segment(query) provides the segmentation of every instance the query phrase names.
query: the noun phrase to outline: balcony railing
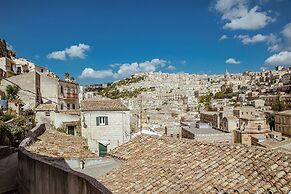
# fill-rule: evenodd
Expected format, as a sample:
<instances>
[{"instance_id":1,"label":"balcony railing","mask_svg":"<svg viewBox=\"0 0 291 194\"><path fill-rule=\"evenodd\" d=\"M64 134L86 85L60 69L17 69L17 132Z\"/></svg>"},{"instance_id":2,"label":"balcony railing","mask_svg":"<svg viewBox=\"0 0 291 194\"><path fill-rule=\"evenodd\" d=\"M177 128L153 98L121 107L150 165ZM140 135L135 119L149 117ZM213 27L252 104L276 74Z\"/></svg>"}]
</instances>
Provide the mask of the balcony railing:
<instances>
[{"instance_id":1,"label":"balcony railing","mask_svg":"<svg viewBox=\"0 0 291 194\"><path fill-rule=\"evenodd\" d=\"M63 96L64 99L78 99L78 94L76 93L64 93Z\"/></svg>"}]
</instances>

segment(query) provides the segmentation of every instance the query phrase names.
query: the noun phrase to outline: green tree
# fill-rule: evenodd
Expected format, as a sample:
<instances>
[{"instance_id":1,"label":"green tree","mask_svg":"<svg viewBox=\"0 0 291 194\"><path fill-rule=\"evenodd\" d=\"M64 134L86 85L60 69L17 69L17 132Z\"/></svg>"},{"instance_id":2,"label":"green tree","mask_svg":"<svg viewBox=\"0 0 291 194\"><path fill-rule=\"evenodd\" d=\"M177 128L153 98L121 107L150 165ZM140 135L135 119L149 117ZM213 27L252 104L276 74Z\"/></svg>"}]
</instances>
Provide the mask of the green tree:
<instances>
[{"instance_id":1,"label":"green tree","mask_svg":"<svg viewBox=\"0 0 291 194\"><path fill-rule=\"evenodd\" d=\"M220 99L224 98L224 93L220 91L216 93L215 96L216 99Z\"/></svg>"},{"instance_id":2,"label":"green tree","mask_svg":"<svg viewBox=\"0 0 291 194\"><path fill-rule=\"evenodd\" d=\"M69 72L65 72L64 76L66 80L67 79L70 79L70 75Z\"/></svg>"},{"instance_id":3,"label":"green tree","mask_svg":"<svg viewBox=\"0 0 291 194\"><path fill-rule=\"evenodd\" d=\"M19 99L18 98L19 87L15 85L8 85L6 88L7 100L11 101Z\"/></svg>"},{"instance_id":4,"label":"green tree","mask_svg":"<svg viewBox=\"0 0 291 194\"><path fill-rule=\"evenodd\" d=\"M201 97L200 95L198 99L199 103L207 104L210 103L211 100L211 96L209 95L202 95Z\"/></svg>"},{"instance_id":5,"label":"green tree","mask_svg":"<svg viewBox=\"0 0 291 194\"><path fill-rule=\"evenodd\" d=\"M211 98L212 98L210 94L207 95L199 96L198 101L200 102L198 103L203 103L207 111L211 111Z\"/></svg>"}]
</instances>

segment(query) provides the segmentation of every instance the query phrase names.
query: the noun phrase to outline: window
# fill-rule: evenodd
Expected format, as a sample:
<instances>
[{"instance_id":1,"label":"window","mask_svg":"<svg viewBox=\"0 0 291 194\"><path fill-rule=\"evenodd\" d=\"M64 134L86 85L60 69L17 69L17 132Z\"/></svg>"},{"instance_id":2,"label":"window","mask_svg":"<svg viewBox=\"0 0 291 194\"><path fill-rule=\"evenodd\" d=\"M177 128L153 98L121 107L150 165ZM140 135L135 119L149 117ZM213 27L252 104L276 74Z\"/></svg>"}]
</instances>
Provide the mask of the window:
<instances>
[{"instance_id":1,"label":"window","mask_svg":"<svg viewBox=\"0 0 291 194\"><path fill-rule=\"evenodd\" d=\"M17 74L21 74L21 67L17 67Z\"/></svg>"},{"instance_id":2,"label":"window","mask_svg":"<svg viewBox=\"0 0 291 194\"><path fill-rule=\"evenodd\" d=\"M63 86L61 86L61 94L63 94L64 93L63 88Z\"/></svg>"},{"instance_id":3,"label":"window","mask_svg":"<svg viewBox=\"0 0 291 194\"><path fill-rule=\"evenodd\" d=\"M177 134L177 138L180 138L180 134Z\"/></svg>"},{"instance_id":4,"label":"window","mask_svg":"<svg viewBox=\"0 0 291 194\"><path fill-rule=\"evenodd\" d=\"M173 134L171 134L171 137L173 137Z\"/></svg>"},{"instance_id":5,"label":"window","mask_svg":"<svg viewBox=\"0 0 291 194\"><path fill-rule=\"evenodd\" d=\"M262 127L261 125L258 125L258 130L260 131Z\"/></svg>"},{"instance_id":6,"label":"window","mask_svg":"<svg viewBox=\"0 0 291 194\"><path fill-rule=\"evenodd\" d=\"M63 104L61 104L61 110L63 110L64 106L63 108Z\"/></svg>"},{"instance_id":7,"label":"window","mask_svg":"<svg viewBox=\"0 0 291 194\"><path fill-rule=\"evenodd\" d=\"M97 126L108 125L108 117L106 116L99 116L101 117L96 117L96 124Z\"/></svg>"},{"instance_id":8,"label":"window","mask_svg":"<svg viewBox=\"0 0 291 194\"><path fill-rule=\"evenodd\" d=\"M50 111L46 111L45 114L45 116L50 116Z\"/></svg>"},{"instance_id":9,"label":"window","mask_svg":"<svg viewBox=\"0 0 291 194\"><path fill-rule=\"evenodd\" d=\"M72 104L72 109L75 109L75 104Z\"/></svg>"},{"instance_id":10,"label":"window","mask_svg":"<svg viewBox=\"0 0 291 194\"><path fill-rule=\"evenodd\" d=\"M70 110L70 104L68 102L67 107L67 109Z\"/></svg>"}]
</instances>

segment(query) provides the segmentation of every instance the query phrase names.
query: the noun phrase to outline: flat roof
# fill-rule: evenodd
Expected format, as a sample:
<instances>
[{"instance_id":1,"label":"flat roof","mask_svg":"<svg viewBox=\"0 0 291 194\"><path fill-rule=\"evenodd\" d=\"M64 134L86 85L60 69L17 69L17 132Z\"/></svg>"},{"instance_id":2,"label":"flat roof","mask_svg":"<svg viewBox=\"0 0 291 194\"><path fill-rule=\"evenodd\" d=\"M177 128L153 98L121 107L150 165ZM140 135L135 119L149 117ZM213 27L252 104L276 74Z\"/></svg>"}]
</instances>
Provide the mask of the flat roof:
<instances>
[{"instance_id":1,"label":"flat roof","mask_svg":"<svg viewBox=\"0 0 291 194\"><path fill-rule=\"evenodd\" d=\"M190 124L190 126L188 127L186 126L182 128L194 134L198 134L196 135L202 134L200 135L205 134L221 134L225 133L225 132L215 129L211 127L203 128L197 128L195 124Z\"/></svg>"}]
</instances>

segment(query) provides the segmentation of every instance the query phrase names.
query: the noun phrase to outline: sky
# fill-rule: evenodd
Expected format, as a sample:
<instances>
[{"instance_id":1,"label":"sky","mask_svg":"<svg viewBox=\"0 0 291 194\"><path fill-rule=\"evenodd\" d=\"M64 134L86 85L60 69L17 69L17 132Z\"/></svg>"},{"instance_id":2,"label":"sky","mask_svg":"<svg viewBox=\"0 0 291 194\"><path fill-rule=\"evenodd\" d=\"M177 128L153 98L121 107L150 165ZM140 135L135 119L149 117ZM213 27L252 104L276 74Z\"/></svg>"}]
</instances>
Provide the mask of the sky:
<instances>
[{"instance_id":1,"label":"sky","mask_svg":"<svg viewBox=\"0 0 291 194\"><path fill-rule=\"evenodd\" d=\"M4 38L19 57L23 57L41 66L45 67L63 77L64 73L68 72L82 84L100 83L118 80L136 73L158 71L172 73L197 73L218 74L223 73L227 70L231 73L250 71L260 71L264 69L271 69L278 65L291 66L291 0L134 0L52 0L48 1L32 0L21 1L17 0L1 1L0 8L0 38Z\"/></svg>"}]
</instances>

